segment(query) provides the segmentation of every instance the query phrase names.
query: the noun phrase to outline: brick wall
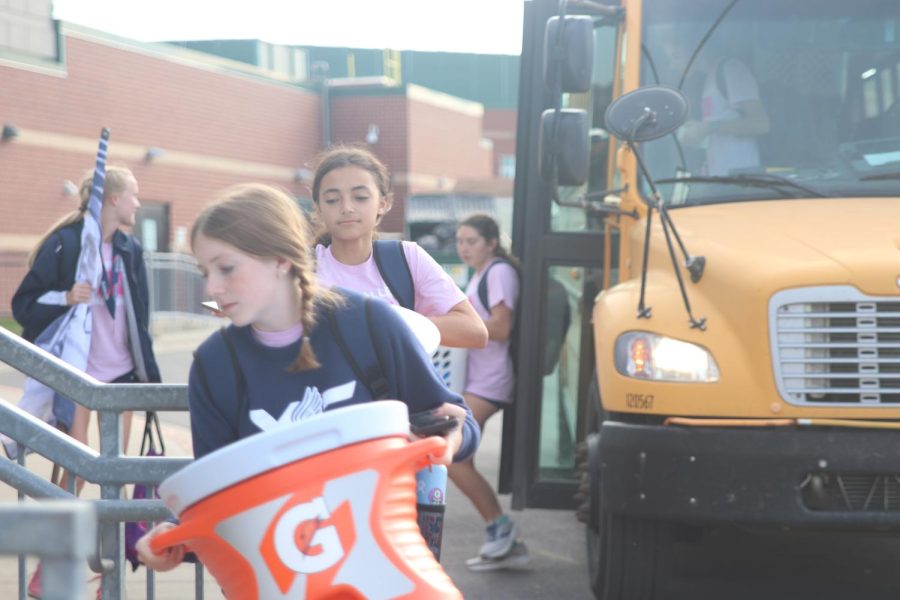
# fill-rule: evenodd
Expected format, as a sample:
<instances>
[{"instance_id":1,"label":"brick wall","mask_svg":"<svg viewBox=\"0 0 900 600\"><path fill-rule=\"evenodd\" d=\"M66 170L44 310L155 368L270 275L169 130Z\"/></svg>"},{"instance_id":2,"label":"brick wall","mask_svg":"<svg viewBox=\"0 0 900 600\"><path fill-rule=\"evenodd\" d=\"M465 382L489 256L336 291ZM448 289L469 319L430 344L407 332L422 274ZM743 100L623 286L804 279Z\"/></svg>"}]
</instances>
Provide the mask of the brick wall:
<instances>
[{"instance_id":1,"label":"brick wall","mask_svg":"<svg viewBox=\"0 0 900 600\"><path fill-rule=\"evenodd\" d=\"M402 176L408 171L409 155L408 135L409 131L407 99L401 94L389 95L361 95L337 96L332 99L332 137L335 144L357 144L365 146L372 150L387 167L393 178L394 205L382 221L380 229L385 232L401 233L404 229L405 199L408 192ZM376 125L379 130L378 141L371 145L366 144L365 139L370 125Z\"/></svg>"},{"instance_id":2,"label":"brick wall","mask_svg":"<svg viewBox=\"0 0 900 600\"><path fill-rule=\"evenodd\" d=\"M515 155L517 110L513 109L486 109L484 114L483 125L484 136L493 142L493 174L500 176L500 159L502 155Z\"/></svg>"},{"instance_id":3,"label":"brick wall","mask_svg":"<svg viewBox=\"0 0 900 600\"><path fill-rule=\"evenodd\" d=\"M311 167L321 147L321 101L315 91L265 78L249 68L175 47L134 42L68 24L63 37L65 64L47 67L3 62L0 67L0 123L13 123L21 132L17 138L0 145L0 315L9 315L9 298L22 277L24 256L54 221L77 206L78 198L64 195L64 180L78 182L92 168L100 128L111 128L109 163L130 167L139 181L141 199L169 205L170 244L177 228L189 228L200 209L227 186L244 181L260 181L279 185L299 196L309 196L308 183L294 180L298 168ZM488 177L497 171L491 148L483 143L482 125L494 111L484 112L479 105L413 86L374 89L333 94L331 101L332 141L363 144L370 125L377 125L380 138L371 147L394 174L395 204L381 226L387 233L404 231L405 199L409 193L434 190L457 179ZM144 155L149 147L162 148L165 154L147 163Z\"/></svg>"},{"instance_id":4,"label":"brick wall","mask_svg":"<svg viewBox=\"0 0 900 600\"><path fill-rule=\"evenodd\" d=\"M0 144L0 254L5 266L26 251L54 221L77 206L77 198L63 195L63 182L68 179L76 183L92 168L100 127L111 129L109 163L129 166L138 180L142 199L170 205L170 237L178 227L189 227L199 210L227 185L252 180L276 184L302 195L306 190L292 177L295 170L313 158L320 146L320 99L316 93L249 74L235 73L197 60L185 51L98 37L78 29L65 38L66 62L57 70L0 65L0 121L12 123L21 130L18 138ZM10 265L0 275L0 315L10 314L8 300L21 275ZM143 157L148 147L160 147L166 153L150 163Z\"/></svg>"},{"instance_id":5,"label":"brick wall","mask_svg":"<svg viewBox=\"0 0 900 600\"><path fill-rule=\"evenodd\" d=\"M448 179L465 178L486 178L492 175L491 163L492 155L491 148L483 143L482 126L482 114L468 111L456 110L422 100L410 99L409 104L410 136L409 141L410 173ZM434 190L434 184L423 179L411 188L411 193Z\"/></svg>"},{"instance_id":6,"label":"brick wall","mask_svg":"<svg viewBox=\"0 0 900 600\"><path fill-rule=\"evenodd\" d=\"M58 76L0 65L0 117L25 131L20 138L0 145L0 206L7 215L9 206L28 206L13 223L4 222L0 232L42 232L55 217L73 204L60 201L63 180L79 181L84 172L92 167L97 135L102 125L111 128L110 163L124 163L135 171L145 199L172 203L172 226L189 224L200 207L226 185L256 178L292 188L292 172L316 153L319 147L319 97L312 92L244 75L230 74L201 66L186 64L141 48L132 48L71 36L67 38L66 71ZM151 145L167 152L159 160L146 164L142 152ZM216 164L222 159L245 164L246 172L233 172ZM277 167L284 173L268 174L266 168ZM43 141L42 134L55 133L54 140Z\"/></svg>"}]
</instances>

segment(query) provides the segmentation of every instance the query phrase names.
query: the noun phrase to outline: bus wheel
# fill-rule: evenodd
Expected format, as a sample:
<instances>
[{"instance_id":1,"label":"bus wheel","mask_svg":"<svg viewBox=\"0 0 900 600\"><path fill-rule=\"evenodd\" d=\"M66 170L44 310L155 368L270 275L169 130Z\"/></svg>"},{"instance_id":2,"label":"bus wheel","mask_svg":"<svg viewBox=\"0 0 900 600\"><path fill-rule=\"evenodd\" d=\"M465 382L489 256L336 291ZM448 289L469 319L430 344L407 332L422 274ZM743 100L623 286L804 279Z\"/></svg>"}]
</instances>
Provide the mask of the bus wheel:
<instances>
[{"instance_id":1,"label":"bus wheel","mask_svg":"<svg viewBox=\"0 0 900 600\"><path fill-rule=\"evenodd\" d=\"M582 486L588 496L586 531L587 558L591 590L597 600L651 600L664 597L668 583L672 561L673 525L663 521L615 514L605 509L602 500L602 459L600 451L600 438L602 432L589 435L586 440L587 464Z\"/></svg>"},{"instance_id":2,"label":"bus wheel","mask_svg":"<svg viewBox=\"0 0 900 600\"><path fill-rule=\"evenodd\" d=\"M581 522L587 524L592 517L591 497L592 493L590 489L591 481L589 463L589 446L591 438L597 435L605 415L600 402L596 373L592 378L588 394L588 411L585 435L585 439L577 444L575 454L575 472L576 478L579 483L574 499L576 504L576 518Z\"/></svg>"},{"instance_id":3,"label":"bus wheel","mask_svg":"<svg viewBox=\"0 0 900 600\"><path fill-rule=\"evenodd\" d=\"M591 588L597 600L650 600L664 597L669 579L672 559L673 525L667 522L611 513L603 508L599 463L599 435L588 439L590 506L590 515L586 527L587 555Z\"/></svg>"}]
</instances>

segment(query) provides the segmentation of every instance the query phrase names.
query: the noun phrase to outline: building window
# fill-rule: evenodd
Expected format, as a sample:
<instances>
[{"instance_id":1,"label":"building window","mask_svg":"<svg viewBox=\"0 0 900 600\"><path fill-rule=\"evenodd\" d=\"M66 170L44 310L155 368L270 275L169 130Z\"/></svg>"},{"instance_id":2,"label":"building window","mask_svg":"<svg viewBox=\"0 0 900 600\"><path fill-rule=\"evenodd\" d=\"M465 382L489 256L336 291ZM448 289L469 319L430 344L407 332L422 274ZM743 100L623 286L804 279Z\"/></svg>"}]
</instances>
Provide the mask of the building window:
<instances>
[{"instance_id":1,"label":"building window","mask_svg":"<svg viewBox=\"0 0 900 600\"><path fill-rule=\"evenodd\" d=\"M500 178L511 179L515 178L516 157L512 154L505 154L500 156L499 171Z\"/></svg>"},{"instance_id":2,"label":"building window","mask_svg":"<svg viewBox=\"0 0 900 600\"><path fill-rule=\"evenodd\" d=\"M57 61L57 44L58 38L57 25L51 16L52 3L48 0L26 0L22 2L0 2L0 52L18 55L24 58Z\"/></svg>"}]
</instances>

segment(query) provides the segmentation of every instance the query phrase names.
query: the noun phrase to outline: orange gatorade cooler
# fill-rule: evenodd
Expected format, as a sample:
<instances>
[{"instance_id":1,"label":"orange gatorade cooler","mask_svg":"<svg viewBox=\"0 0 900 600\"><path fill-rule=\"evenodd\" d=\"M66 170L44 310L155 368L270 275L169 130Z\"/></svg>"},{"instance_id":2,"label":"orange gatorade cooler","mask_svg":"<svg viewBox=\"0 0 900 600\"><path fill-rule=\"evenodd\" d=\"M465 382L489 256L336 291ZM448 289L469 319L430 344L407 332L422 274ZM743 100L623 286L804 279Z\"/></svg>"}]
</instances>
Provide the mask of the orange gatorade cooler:
<instances>
[{"instance_id":1,"label":"orange gatorade cooler","mask_svg":"<svg viewBox=\"0 0 900 600\"><path fill-rule=\"evenodd\" d=\"M326 412L303 421L280 426L229 445L194 462L165 480L159 487L161 497L182 522L178 526L151 539L154 553L176 544L186 543L213 575L229 600L324 599L459 599L463 597L435 559L419 532L416 516L415 471L429 463L427 456L443 454L447 442L435 436L410 443L407 406L399 401L378 401Z\"/></svg>"}]
</instances>

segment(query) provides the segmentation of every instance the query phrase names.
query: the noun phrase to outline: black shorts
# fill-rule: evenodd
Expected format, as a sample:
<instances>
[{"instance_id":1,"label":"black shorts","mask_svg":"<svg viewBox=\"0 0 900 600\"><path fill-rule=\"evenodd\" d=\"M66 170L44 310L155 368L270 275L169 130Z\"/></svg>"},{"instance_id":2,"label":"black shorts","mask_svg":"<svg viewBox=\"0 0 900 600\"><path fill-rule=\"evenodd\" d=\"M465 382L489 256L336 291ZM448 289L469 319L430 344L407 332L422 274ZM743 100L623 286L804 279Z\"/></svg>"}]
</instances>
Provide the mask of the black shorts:
<instances>
[{"instance_id":1,"label":"black shorts","mask_svg":"<svg viewBox=\"0 0 900 600\"><path fill-rule=\"evenodd\" d=\"M139 383L136 373L132 369L132 371L118 377L109 383Z\"/></svg>"}]
</instances>

